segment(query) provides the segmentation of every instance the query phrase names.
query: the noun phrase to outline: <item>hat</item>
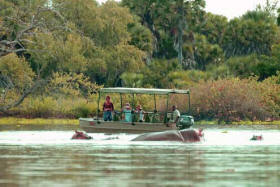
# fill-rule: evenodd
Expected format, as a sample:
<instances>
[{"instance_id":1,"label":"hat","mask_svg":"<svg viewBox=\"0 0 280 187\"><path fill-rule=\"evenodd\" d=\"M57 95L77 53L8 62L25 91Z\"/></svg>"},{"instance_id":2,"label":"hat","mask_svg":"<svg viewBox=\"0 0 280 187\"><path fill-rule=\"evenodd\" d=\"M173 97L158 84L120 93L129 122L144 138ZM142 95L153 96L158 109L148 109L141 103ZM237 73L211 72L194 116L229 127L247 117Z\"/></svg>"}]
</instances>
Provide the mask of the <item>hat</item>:
<instances>
[{"instance_id":1,"label":"hat","mask_svg":"<svg viewBox=\"0 0 280 187\"><path fill-rule=\"evenodd\" d=\"M126 103L125 108L128 108L126 109L130 108L130 104L128 103Z\"/></svg>"}]
</instances>

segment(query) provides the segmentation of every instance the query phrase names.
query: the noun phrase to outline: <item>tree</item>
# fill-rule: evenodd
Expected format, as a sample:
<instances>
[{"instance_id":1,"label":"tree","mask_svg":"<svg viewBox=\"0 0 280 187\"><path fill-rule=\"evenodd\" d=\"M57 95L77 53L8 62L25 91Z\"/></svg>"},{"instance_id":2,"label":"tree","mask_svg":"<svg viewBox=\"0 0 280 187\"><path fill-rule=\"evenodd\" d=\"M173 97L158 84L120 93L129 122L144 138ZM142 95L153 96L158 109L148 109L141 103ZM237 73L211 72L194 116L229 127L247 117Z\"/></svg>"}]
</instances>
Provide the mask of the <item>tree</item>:
<instances>
[{"instance_id":1,"label":"tree","mask_svg":"<svg viewBox=\"0 0 280 187\"><path fill-rule=\"evenodd\" d=\"M12 53L0 58L0 88L1 92L0 103L0 112L7 112L11 108L18 106L25 98L45 82L38 80L34 81L35 74L32 70L29 65L24 58L18 58L16 54Z\"/></svg>"},{"instance_id":2,"label":"tree","mask_svg":"<svg viewBox=\"0 0 280 187\"><path fill-rule=\"evenodd\" d=\"M205 36L206 36L207 40L212 44L217 44L221 46L223 42L224 36L225 33L227 28L228 22L226 17L218 15L215 15L211 13L207 13L205 16L205 20L201 25L201 27L197 29L197 33L199 33Z\"/></svg>"},{"instance_id":3,"label":"tree","mask_svg":"<svg viewBox=\"0 0 280 187\"><path fill-rule=\"evenodd\" d=\"M127 45L118 45L108 51L110 55L109 54L105 60L108 68L106 73L105 76L107 80L106 81L105 85L121 86L121 75L126 72L135 73L139 73L140 71L144 66L144 61L145 53L137 48L133 46Z\"/></svg>"},{"instance_id":4,"label":"tree","mask_svg":"<svg viewBox=\"0 0 280 187\"><path fill-rule=\"evenodd\" d=\"M159 58L166 57L170 59L175 57L173 50L177 51L176 55L179 60L179 64L183 65L183 50L182 52L183 43L192 42L193 35L191 30L196 28L192 25L194 25L202 20L204 11L202 10L205 5L205 0L196 0L190 1L180 0L181 1L164 0L138 1L134 0L135 1L122 0L123 5L129 7L131 11L137 15L141 18L141 23L149 28L153 34L155 41L154 53L153 56ZM170 44L173 49L171 50ZM193 56L192 54L187 56Z\"/></svg>"},{"instance_id":5,"label":"tree","mask_svg":"<svg viewBox=\"0 0 280 187\"><path fill-rule=\"evenodd\" d=\"M195 66L198 69L202 70L206 70L206 66L210 64L219 64L223 63L224 57L223 51L218 44L211 44L209 43L204 35L195 34L195 41L193 46L194 52L193 50L194 55L194 59L196 63ZM187 51L187 50L188 49L184 50Z\"/></svg>"},{"instance_id":6,"label":"tree","mask_svg":"<svg viewBox=\"0 0 280 187\"><path fill-rule=\"evenodd\" d=\"M236 18L230 21L226 30L222 46L224 50L227 57L242 55L246 55L255 53L258 54L270 55L271 51L272 45L279 42L279 29L276 24L273 18L269 17L267 13L260 10L253 11L248 12L240 18Z\"/></svg>"},{"instance_id":7,"label":"tree","mask_svg":"<svg viewBox=\"0 0 280 187\"><path fill-rule=\"evenodd\" d=\"M0 69L1 91L3 92L1 95L2 102L0 107L0 111L6 112L10 109L19 105L29 95L33 93L40 88L44 87L49 80L52 74L45 74L46 76L42 77L41 75L42 69L46 70L49 66L43 66L35 60L34 56L41 56L47 58L46 55L49 48L36 48L41 44L45 47L45 43L42 42L50 43L54 40L48 41L51 37L46 36L52 36L52 33L59 33L59 31L67 31L68 28L61 14L47 6L47 0L39 0L29 1L25 0L21 1L16 0L12 1L1 0L0 3L1 7L0 14L1 33L0 36ZM41 67L47 67L45 69Z\"/></svg>"},{"instance_id":8,"label":"tree","mask_svg":"<svg viewBox=\"0 0 280 187\"><path fill-rule=\"evenodd\" d=\"M0 2L3 7L0 12L0 16L2 21L0 22L1 26L0 45L0 56L4 56L10 53L14 53L21 54L27 50L24 43L32 43L32 41L28 40L27 37L39 32L48 32L55 28L63 28L65 26L63 21L64 21L59 12L53 10L46 6L47 0L42 0L26 1L28 0L20 1L13 1L1 0ZM56 18L58 19L51 19Z\"/></svg>"},{"instance_id":9,"label":"tree","mask_svg":"<svg viewBox=\"0 0 280 187\"><path fill-rule=\"evenodd\" d=\"M139 49L146 52L149 55L147 56L151 56L153 51L153 39L152 34L149 29L145 27L138 22L138 17L135 17L133 23L128 24L128 31L130 34L131 39L128 43L131 45L135 46Z\"/></svg>"},{"instance_id":10,"label":"tree","mask_svg":"<svg viewBox=\"0 0 280 187\"><path fill-rule=\"evenodd\" d=\"M166 88L170 87L170 84L168 74L173 71L174 71L179 68L179 65L177 60L176 59L166 60L155 59L147 66L143 68L141 72L144 76L143 83L143 85L147 87L162 88Z\"/></svg>"},{"instance_id":11,"label":"tree","mask_svg":"<svg viewBox=\"0 0 280 187\"><path fill-rule=\"evenodd\" d=\"M96 1L92 0L54 0L53 3L54 9L62 13L63 17L70 22L74 23L76 28L85 36L91 38L96 46L104 48L113 46L117 45L121 43L127 43L130 39L130 35L127 29L128 24L133 24L133 18L128 9L120 6L114 1L108 1L100 6L97 6Z\"/></svg>"}]
</instances>

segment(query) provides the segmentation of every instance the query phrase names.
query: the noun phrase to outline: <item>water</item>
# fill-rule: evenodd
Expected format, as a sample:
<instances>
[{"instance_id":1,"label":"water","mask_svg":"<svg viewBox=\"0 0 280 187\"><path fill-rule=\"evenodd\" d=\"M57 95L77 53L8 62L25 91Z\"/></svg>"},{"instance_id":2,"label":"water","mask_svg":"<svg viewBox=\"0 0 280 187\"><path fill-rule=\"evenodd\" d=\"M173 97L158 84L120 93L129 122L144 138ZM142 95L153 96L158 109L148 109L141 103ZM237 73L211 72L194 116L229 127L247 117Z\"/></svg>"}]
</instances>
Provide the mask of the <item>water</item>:
<instances>
[{"instance_id":1,"label":"water","mask_svg":"<svg viewBox=\"0 0 280 187\"><path fill-rule=\"evenodd\" d=\"M38 129L34 131L24 129L16 130L0 131L0 186L122 186L228 186L280 186L280 131L276 129L228 129L215 128L205 129L205 140L201 143L186 144L177 142L130 142L136 135L117 134L113 135L99 134L88 134L94 137L94 140L69 140L74 132L70 130L51 131L46 128L42 131ZM252 141L248 140L254 135L263 135L264 141Z\"/></svg>"}]
</instances>

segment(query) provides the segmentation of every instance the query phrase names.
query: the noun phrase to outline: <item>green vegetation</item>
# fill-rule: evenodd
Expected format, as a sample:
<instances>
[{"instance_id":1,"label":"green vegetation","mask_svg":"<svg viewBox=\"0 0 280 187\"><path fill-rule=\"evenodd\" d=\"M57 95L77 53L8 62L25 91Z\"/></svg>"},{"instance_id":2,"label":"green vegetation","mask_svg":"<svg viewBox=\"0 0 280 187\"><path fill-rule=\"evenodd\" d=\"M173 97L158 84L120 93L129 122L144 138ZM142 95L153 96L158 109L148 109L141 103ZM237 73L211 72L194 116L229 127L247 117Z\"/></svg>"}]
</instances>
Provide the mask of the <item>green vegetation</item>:
<instances>
[{"instance_id":1,"label":"green vegetation","mask_svg":"<svg viewBox=\"0 0 280 187\"><path fill-rule=\"evenodd\" d=\"M79 123L80 122L76 119L47 119L37 118L33 119L15 118L10 117L8 118L1 118L0 121L0 125L78 125Z\"/></svg>"},{"instance_id":2,"label":"green vegetation","mask_svg":"<svg viewBox=\"0 0 280 187\"><path fill-rule=\"evenodd\" d=\"M216 120L220 123L238 123L244 121L275 121L280 119L280 11L276 2L272 3L268 0L265 6L259 6L240 17L230 20L222 16L210 14L204 10L206 0L175 0L124 0L120 2L108 1L101 5L94 0L51 0L12 0L0 0L0 116L12 116L32 118L38 117L73 118L93 116L97 114L96 95L96 90L101 87L143 87L191 89L192 107L192 114L199 120ZM135 100L136 104L140 103L145 110L153 110L154 104L149 96L138 96ZM186 105L184 98L174 97L171 102L177 104L183 112ZM163 98L157 97L158 111L163 110ZM115 106L120 109L119 96L112 96ZM123 102L132 102L132 97L126 96Z\"/></svg>"}]
</instances>

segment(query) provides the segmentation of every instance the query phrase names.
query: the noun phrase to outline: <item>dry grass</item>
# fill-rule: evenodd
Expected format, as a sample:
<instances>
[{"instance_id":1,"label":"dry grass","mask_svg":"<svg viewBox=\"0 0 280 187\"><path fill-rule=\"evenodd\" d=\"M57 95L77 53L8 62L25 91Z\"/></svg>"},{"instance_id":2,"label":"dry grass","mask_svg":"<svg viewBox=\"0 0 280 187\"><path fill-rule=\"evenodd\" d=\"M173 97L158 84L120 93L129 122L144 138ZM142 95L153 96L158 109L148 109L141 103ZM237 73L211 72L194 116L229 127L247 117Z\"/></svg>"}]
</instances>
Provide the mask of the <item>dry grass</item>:
<instances>
[{"instance_id":1,"label":"dry grass","mask_svg":"<svg viewBox=\"0 0 280 187\"><path fill-rule=\"evenodd\" d=\"M0 118L0 125L79 125L79 120L77 119L44 119L40 118L30 119L20 118L9 117L5 118Z\"/></svg>"}]
</instances>

